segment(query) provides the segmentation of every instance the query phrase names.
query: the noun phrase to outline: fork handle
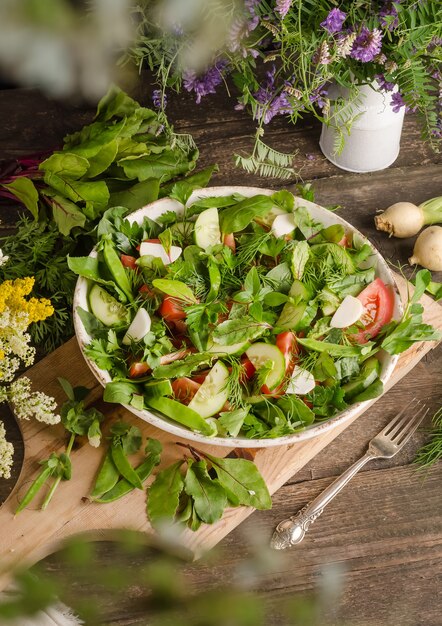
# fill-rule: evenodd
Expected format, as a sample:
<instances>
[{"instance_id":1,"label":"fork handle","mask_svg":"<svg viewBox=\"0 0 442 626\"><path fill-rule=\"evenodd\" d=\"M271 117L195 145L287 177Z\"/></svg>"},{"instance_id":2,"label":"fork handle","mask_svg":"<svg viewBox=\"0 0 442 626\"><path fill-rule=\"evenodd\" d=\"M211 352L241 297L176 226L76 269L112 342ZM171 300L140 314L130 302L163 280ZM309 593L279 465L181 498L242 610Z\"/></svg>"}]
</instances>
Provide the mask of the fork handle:
<instances>
[{"instance_id":1,"label":"fork handle","mask_svg":"<svg viewBox=\"0 0 442 626\"><path fill-rule=\"evenodd\" d=\"M271 540L271 547L275 549L282 550L301 542L310 525L320 516L325 507L344 487L351 479L364 465L375 457L368 450L367 453L346 470L343 474L332 483L320 494L311 502L302 509L294 516L288 518L280 522L277 526Z\"/></svg>"}]
</instances>

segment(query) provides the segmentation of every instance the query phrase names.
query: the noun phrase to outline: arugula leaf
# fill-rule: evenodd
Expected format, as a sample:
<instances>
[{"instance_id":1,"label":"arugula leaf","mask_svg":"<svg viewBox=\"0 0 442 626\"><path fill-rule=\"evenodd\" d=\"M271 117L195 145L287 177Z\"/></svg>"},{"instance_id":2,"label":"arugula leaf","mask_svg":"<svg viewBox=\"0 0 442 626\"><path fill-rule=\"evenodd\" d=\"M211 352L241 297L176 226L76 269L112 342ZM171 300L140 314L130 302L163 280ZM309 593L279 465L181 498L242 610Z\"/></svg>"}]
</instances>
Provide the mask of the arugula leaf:
<instances>
[{"instance_id":1,"label":"arugula leaf","mask_svg":"<svg viewBox=\"0 0 442 626\"><path fill-rule=\"evenodd\" d=\"M355 376L359 373L360 369L359 359L356 357L348 357L339 359L334 363L336 370L336 377L340 380L351 377Z\"/></svg>"},{"instance_id":2,"label":"arugula leaf","mask_svg":"<svg viewBox=\"0 0 442 626\"><path fill-rule=\"evenodd\" d=\"M28 178L24 177L20 177L9 183L4 183L0 185L10 192L21 202L22 202L31 213L35 220L37 220L39 212L38 207L38 192L33 182Z\"/></svg>"},{"instance_id":3,"label":"arugula leaf","mask_svg":"<svg viewBox=\"0 0 442 626\"><path fill-rule=\"evenodd\" d=\"M184 481L184 488L186 493L193 498L193 503L194 509L200 519L204 522L211 524L217 521L221 518L227 503L227 498L226 493L219 482L210 477L207 470L207 465L204 460L196 462L189 459L187 472Z\"/></svg>"},{"instance_id":4,"label":"arugula leaf","mask_svg":"<svg viewBox=\"0 0 442 626\"><path fill-rule=\"evenodd\" d=\"M226 491L234 496L238 504L249 506L262 510L271 508L272 504L270 495L264 480L255 464L253 462L243 459L218 458L205 453L205 457L210 461L219 481Z\"/></svg>"},{"instance_id":5,"label":"arugula leaf","mask_svg":"<svg viewBox=\"0 0 442 626\"><path fill-rule=\"evenodd\" d=\"M297 396L289 394L277 400L277 407L282 410L289 421L301 422L305 426L310 425L314 420L314 415L311 409Z\"/></svg>"},{"instance_id":6,"label":"arugula leaf","mask_svg":"<svg viewBox=\"0 0 442 626\"><path fill-rule=\"evenodd\" d=\"M312 410L315 415L322 417L330 417L335 414L338 410L343 410L347 405L344 400L344 391L340 386L338 382L334 385L329 387L317 385L306 397L308 401L312 403Z\"/></svg>"},{"instance_id":7,"label":"arugula leaf","mask_svg":"<svg viewBox=\"0 0 442 626\"><path fill-rule=\"evenodd\" d=\"M335 364L330 356L327 352L322 352L319 356L315 363L313 371L314 376L315 380L322 382L330 378L334 378L338 376L338 372ZM341 359L342 362L345 359Z\"/></svg>"},{"instance_id":8,"label":"arugula leaf","mask_svg":"<svg viewBox=\"0 0 442 626\"><path fill-rule=\"evenodd\" d=\"M212 336L215 342L216 343L221 346L227 346L242 342L250 341L260 336L270 328L270 324L257 322L251 316L245 316L245 317L238 319L227 320L223 322L214 329Z\"/></svg>"},{"instance_id":9,"label":"arugula leaf","mask_svg":"<svg viewBox=\"0 0 442 626\"><path fill-rule=\"evenodd\" d=\"M184 480L180 470L184 460L179 460L170 466L159 472L148 491L147 506L147 513L151 523L154 528L159 528L163 523L173 522L175 514L178 508L180 495L184 487Z\"/></svg>"},{"instance_id":10,"label":"arugula leaf","mask_svg":"<svg viewBox=\"0 0 442 626\"><path fill-rule=\"evenodd\" d=\"M165 365L160 365L153 370L152 375L155 378L176 378L190 375L195 370L203 366L211 366L213 361L217 358L217 355L210 353L198 353L189 355L184 359L175 361L175 362Z\"/></svg>"},{"instance_id":11,"label":"arugula leaf","mask_svg":"<svg viewBox=\"0 0 442 626\"><path fill-rule=\"evenodd\" d=\"M328 227L322 229L313 237L309 240L311 244L322 243L326 242L337 243L344 237L345 233L343 226L339 224L335 224Z\"/></svg>"},{"instance_id":12,"label":"arugula leaf","mask_svg":"<svg viewBox=\"0 0 442 626\"><path fill-rule=\"evenodd\" d=\"M368 284L374 280L375 276L375 272L374 268L369 268L365 270L360 270L353 274L340 278L327 280L327 283L330 289L338 294L342 297L349 295L357 296L361 291L363 286Z\"/></svg>"},{"instance_id":13,"label":"arugula leaf","mask_svg":"<svg viewBox=\"0 0 442 626\"><path fill-rule=\"evenodd\" d=\"M442 333L431 326L422 322L422 306L418 304L413 304L409 311L400 322L393 326L381 344L382 348L392 355L399 354L406 350L415 343L421 341L439 341L442 337Z\"/></svg>"},{"instance_id":14,"label":"arugula leaf","mask_svg":"<svg viewBox=\"0 0 442 626\"><path fill-rule=\"evenodd\" d=\"M236 204L220 211L220 224L222 233L233 233L241 231L246 228L255 217L263 217L271 210L273 203L270 197L262 195L257 195L250 198L247 198Z\"/></svg>"},{"instance_id":15,"label":"arugula leaf","mask_svg":"<svg viewBox=\"0 0 442 626\"><path fill-rule=\"evenodd\" d=\"M294 195L290 192L286 190L281 190L272 194L271 198L273 203L280 208L290 213L294 210L295 200Z\"/></svg>"},{"instance_id":16,"label":"arugula leaf","mask_svg":"<svg viewBox=\"0 0 442 626\"><path fill-rule=\"evenodd\" d=\"M292 255L291 264L292 272L295 279L301 280L303 275L305 266L309 258L310 254L310 247L307 241L296 242Z\"/></svg>"},{"instance_id":17,"label":"arugula leaf","mask_svg":"<svg viewBox=\"0 0 442 626\"><path fill-rule=\"evenodd\" d=\"M415 279L415 288L413 294L411 298L410 303L411 304L417 303L421 298L428 287L431 281L431 272L426 269L417 272Z\"/></svg>"}]
</instances>

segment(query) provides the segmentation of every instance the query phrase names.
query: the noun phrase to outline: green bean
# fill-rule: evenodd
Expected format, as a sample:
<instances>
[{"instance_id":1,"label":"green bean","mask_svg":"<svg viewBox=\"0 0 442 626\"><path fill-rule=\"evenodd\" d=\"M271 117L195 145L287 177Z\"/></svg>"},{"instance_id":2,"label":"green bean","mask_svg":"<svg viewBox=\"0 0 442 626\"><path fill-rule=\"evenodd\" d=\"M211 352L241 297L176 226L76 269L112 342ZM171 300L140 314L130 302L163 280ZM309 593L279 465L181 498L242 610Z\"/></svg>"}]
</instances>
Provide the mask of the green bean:
<instances>
[{"instance_id":1,"label":"green bean","mask_svg":"<svg viewBox=\"0 0 442 626\"><path fill-rule=\"evenodd\" d=\"M118 471L112 459L110 448L105 457L97 476L94 488L91 495L94 499L99 497L113 488L117 484L119 477Z\"/></svg>"},{"instance_id":2,"label":"green bean","mask_svg":"<svg viewBox=\"0 0 442 626\"><path fill-rule=\"evenodd\" d=\"M207 296L207 302L212 302L218 295L221 284L221 276L220 271L217 264L211 258L208 265L210 284L210 290Z\"/></svg>"},{"instance_id":3,"label":"green bean","mask_svg":"<svg viewBox=\"0 0 442 626\"><path fill-rule=\"evenodd\" d=\"M112 446L111 449L112 459L116 467L122 476L131 484L135 487L139 489L144 489L140 478L130 463L124 451L123 447L120 443Z\"/></svg>"},{"instance_id":4,"label":"green bean","mask_svg":"<svg viewBox=\"0 0 442 626\"><path fill-rule=\"evenodd\" d=\"M134 300L130 283L124 267L122 264L120 259L110 240L105 240L103 247L103 254L105 262L117 285L122 291L130 302Z\"/></svg>"},{"instance_id":5,"label":"green bean","mask_svg":"<svg viewBox=\"0 0 442 626\"><path fill-rule=\"evenodd\" d=\"M118 482L111 490L104 494L96 500L97 502L104 503L112 502L122 497L133 490L134 486L124 478L121 478ZM140 464L134 471L143 483L150 475L154 467L159 463L160 457L152 454L152 455Z\"/></svg>"},{"instance_id":6,"label":"green bean","mask_svg":"<svg viewBox=\"0 0 442 626\"><path fill-rule=\"evenodd\" d=\"M16 515L22 511L34 498L38 492L43 486L46 481L52 474L53 468L46 466L41 471L31 485L23 498L15 512Z\"/></svg>"}]
</instances>

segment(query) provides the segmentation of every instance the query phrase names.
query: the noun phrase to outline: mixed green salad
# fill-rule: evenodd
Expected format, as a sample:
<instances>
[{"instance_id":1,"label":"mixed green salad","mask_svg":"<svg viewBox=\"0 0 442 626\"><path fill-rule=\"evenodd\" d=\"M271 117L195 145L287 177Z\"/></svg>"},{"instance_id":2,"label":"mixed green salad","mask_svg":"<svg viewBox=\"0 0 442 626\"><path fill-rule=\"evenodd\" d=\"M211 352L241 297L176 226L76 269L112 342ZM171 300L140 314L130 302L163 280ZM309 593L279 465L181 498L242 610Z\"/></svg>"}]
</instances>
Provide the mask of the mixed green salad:
<instances>
[{"instance_id":1,"label":"mixed green salad","mask_svg":"<svg viewBox=\"0 0 442 626\"><path fill-rule=\"evenodd\" d=\"M374 398L382 393L380 349L396 355L416 341L438 339L437 331L422 322L422 308L417 302L423 291L419 285L401 320L392 321L395 297L392 288L375 275L372 247L365 241L356 241L339 223L325 227L288 191L245 197L239 194L189 199L192 189L182 182L173 187L172 197L182 205L182 212L169 211L154 220L146 216L141 224L130 223L122 206L107 210L98 227L97 256L69 258L69 267L88 280L88 310L77 308L78 314L92 341L84 348L86 356L113 377L105 389L104 400L155 411L191 430L207 436L273 438L287 435L329 418L354 403Z\"/></svg>"}]
</instances>

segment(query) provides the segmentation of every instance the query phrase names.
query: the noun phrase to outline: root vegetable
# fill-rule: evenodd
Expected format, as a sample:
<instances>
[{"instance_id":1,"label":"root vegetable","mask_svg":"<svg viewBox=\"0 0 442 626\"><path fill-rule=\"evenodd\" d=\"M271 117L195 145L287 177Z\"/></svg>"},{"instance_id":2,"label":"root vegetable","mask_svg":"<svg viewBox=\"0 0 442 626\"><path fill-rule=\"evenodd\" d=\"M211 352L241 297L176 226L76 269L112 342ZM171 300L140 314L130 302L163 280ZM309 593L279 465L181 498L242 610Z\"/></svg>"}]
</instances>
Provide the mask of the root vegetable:
<instances>
[{"instance_id":1,"label":"root vegetable","mask_svg":"<svg viewBox=\"0 0 442 626\"><path fill-rule=\"evenodd\" d=\"M413 256L409 258L409 264L418 264L432 271L442 271L442 226L431 226L423 231L419 236L416 241L413 252Z\"/></svg>"},{"instance_id":2,"label":"root vegetable","mask_svg":"<svg viewBox=\"0 0 442 626\"><path fill-rule=\"evenodd\" d=\"M398 238L407 238L415 235L420 231L423 226L438 223L442 223L442 196L431 199L417 206L409 202L399 202L392 205L384 212L374 217L376 228L381 231L384 231Z\"/></svg>"}]
</instances>

